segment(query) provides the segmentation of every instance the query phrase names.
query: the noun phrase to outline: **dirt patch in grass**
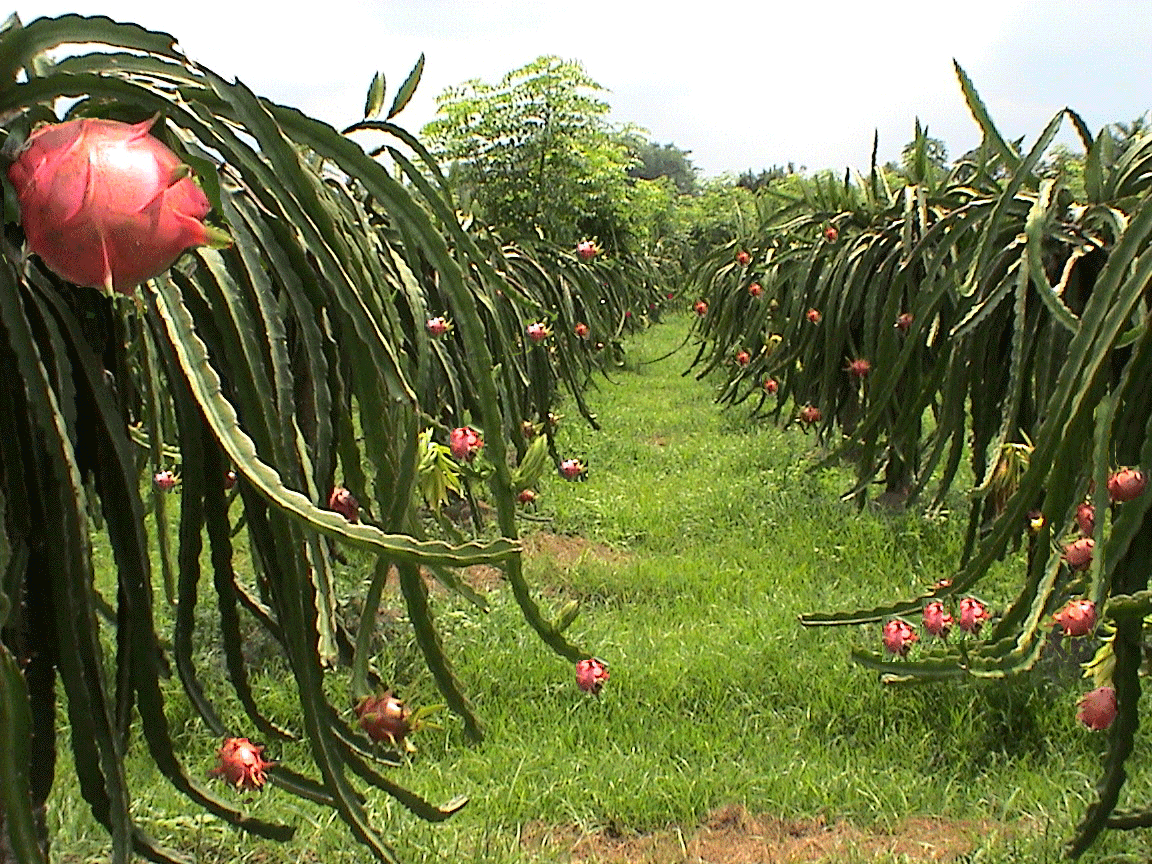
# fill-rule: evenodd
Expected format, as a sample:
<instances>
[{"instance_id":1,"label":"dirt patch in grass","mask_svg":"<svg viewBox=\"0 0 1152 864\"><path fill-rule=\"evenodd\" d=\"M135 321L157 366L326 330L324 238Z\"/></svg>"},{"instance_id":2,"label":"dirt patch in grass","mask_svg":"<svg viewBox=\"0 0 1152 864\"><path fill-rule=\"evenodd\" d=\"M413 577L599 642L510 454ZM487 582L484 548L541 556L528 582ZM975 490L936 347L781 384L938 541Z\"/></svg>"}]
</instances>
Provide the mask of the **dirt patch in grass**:
<instances>
[{"instance_id":1,"label":"dirt patch in grass","mask_svg":"<svg viewBox=\"0 0 1152 864\"><path fill-rule=\"evenodd\" d=\"M1006 826L983 822L921 817L907 819L890 831L862 829L843 822L828 824L823 819L785 820L767 815L752 815L741 806L729 806L714 812L690 834L677 827L635 836L608 829L590 834L574 828L546 828L524 832L525 844L530 850L566 856L569 864L815 864L819 862L867 862L875 861L953 862L972 852L989 833L1010 830Z\"/></svg>"},{"instance_id":2,"label":"dirt patch in grass","mask_svg":"<svg viewBox=\"0 0 1152 864\"><path fill-rule=\"evenodd\" d=\"M530 559L545 559L554 563L560 567L569 567L588 559L611 564L626 564L632 559L631 555L601 543L596 543L579 536L540 531L529 534L521 538L525 556Z\"/></svg>"}]
</instances>

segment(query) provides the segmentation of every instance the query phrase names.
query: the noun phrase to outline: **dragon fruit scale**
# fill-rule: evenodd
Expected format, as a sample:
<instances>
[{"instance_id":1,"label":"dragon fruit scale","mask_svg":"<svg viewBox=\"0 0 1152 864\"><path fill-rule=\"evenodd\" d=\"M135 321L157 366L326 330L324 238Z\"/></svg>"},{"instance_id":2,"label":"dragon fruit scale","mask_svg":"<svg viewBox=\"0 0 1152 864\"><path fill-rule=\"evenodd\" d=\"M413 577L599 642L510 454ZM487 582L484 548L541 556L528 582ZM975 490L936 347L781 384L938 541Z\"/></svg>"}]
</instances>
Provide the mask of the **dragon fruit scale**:
<instances>
[{"instance_id":1,"label":"dragon fruit scale","mask_svg":"<svg viewBox=\"0 0 1152 864\"><path fill-rule=\"evenodd\" d=\"M156 117L134 125L111 120L87 118L44 126L34 131L7 172L17 196L28 246L54 273L78 285L130 294L137 285L167 270L186 248L205 245L228 245L226 234L203 223L210 208L209 201L175 153L149 133Z\"/></svg>"}]
</instances>

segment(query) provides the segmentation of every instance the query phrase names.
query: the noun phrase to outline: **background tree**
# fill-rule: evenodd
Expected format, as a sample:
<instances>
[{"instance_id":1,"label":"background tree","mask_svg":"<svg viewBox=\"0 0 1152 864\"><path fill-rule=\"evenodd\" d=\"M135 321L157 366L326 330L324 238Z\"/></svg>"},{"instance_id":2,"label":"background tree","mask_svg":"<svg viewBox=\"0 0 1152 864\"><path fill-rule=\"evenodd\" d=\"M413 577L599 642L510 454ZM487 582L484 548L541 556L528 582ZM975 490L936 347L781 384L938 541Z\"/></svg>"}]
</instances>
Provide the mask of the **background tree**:
<instances>
[{"instance_id":1,"label":"background tree","mask_svg":"<svg viewBox=\"0 0 1152 864\"><path fill-rule=\"evenodd\" d=\"M578 61L546 55L506 74L495 85L474 79L446 90L437 99L439 117L423 127L422 136L435 156L448 165L448 175L463 200L470 201L484 219L512 233L540 235L563 246L593 235L609 248L626 245L630 229L623 205L629 198L628 170L635 162L629 142L635 133L614 128L606 119L610 105L599 96L605 89L590 78Z\"/></svg>"},{"instance_id":2,"label":"background tree","mask_svg":"<svg viewBox=\"0 0 1152 864\"><path fill-rule=\"evenodd\" d=\"M698 190L698 171L689 158L691 151L680 149L671 143L661 144L637 138L634 144L634 155L637 161L628 170L628 175L634 179L654 180L665 176L672 182L680 194L695 194Z\"/></svg>"}]
</instances>

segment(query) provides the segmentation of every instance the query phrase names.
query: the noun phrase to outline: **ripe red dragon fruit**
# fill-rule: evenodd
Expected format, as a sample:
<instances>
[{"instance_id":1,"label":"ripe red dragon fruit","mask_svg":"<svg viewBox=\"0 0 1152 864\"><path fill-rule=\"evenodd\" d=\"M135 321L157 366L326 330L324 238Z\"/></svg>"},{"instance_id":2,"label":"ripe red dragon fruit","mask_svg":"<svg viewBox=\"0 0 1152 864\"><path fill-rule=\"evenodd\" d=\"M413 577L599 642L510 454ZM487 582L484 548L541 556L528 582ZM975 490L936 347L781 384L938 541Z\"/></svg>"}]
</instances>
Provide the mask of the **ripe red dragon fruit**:
<instances>
[{"instance_id":1,"label":"ripe red dragon fruit","mask_svg":"<svg viewBox=\"0 0 1152 864\"><path fill-rule=\"evenodd\" d=\"M820 311L814 308L812 308L807 311L806 316L807 320L812 323L815 324L820 322L822 318Z\"/></svg>"},{"instance_id":2,"label":"ripe red dragon fruit","mask_svg":"<svg viewBox=\"0 0 1152 864\"><path fill-rule=\"evenodd\" d=\"M1092 730L1099 731L1109 728L1117 715L1117 699L1114 687L1105 685L1084 694L1078 704L1077 720Z\"/></svg>"},{"instance_id":3,"label":"ripe red dragon fruit","mask_svg":"<svg viewBox=\"0 0 1152 864\"><path fill-rule=\"evenodd\" d=\"M798 413L798 417L801 422L805 424L813 424L822 421L822 413L819 408L809 405L805 405Z\"/></svg>"},{"instance_id":4,"label":"ripe red dragon fruit","mask_svg":"<svg viewBox=\"0 0 1152 864\"><path fill-rule=\"evenodd\" d=\"M764 390L770 395L773 395L777 393L779 385L775 378L767 378L763 383Z\"/></svg>"},{"instance_id":5,"label":"ripe red dragon fruit","mask_svg":"<svg viewBox=\"0 0 1152 864\"><path fill-rule=\"evenodd\" d=\"M576 664L576 677L578 686L583 690L598 696L604 684L610 677L607 664L595 657L591 657L580 661Z\"/></svg>"},{"instance_id":6,"label":"ripe red dragon fruit","mask_svg":"<svg viewBox=\"0 0 1152 864\"><path fill-rule=\"evenodd\" d=\"M153 478L153 482L156 488L162 492L170 492L177 486L178 480L175 474L169 470L162 470L155 473Z\"/></svg>"},{"instance_id":7,"label":"ripe red dragon fruit","mask_svg":"<svg viewBox=\"0 0 1152 864\"><path fill-rule=\"evenodd\" d=\"M900 314L897 318L894 326L902 332L907 332L911 326L914 320L914 315L908 311Z\"/></svg>"},{"instance_id":8,"label":"ripe red dragon fruit","mask_svg":"<svg viewBox=\"0 0 1152 864\"><path fill-rule=\"evenodd\" d=\"M708 312L708 306L707 302L703 300L698 300L693 306L693 310L698 316L703 317Z\"/></svg>"},{"instance_id":9,"label":"ripe red dragon fruit","mask_svg":"<svg viewBox=\"0 0 1152 864\"><path fill-rule=\"evenodd\" d=\"M590 326L583 322L579 322L573 326L574 332L580 339L588 339L590 335Z\"/></svg>"},{"instance_id":10,"label":"ripe red dragon fruit","mask_svg":"<svg viewBox=\"0 0 1152 864\"><path fill-rule=\"evenodd\" d=\"M1085 502L1078 505L1075 516L1075 519L1079 532L1086 537L1092 536L1095 525L1095 510L1092 504Z\"/></svg>"},{"instance_id":11,"label":"ripe red dragon fruit","mask_svg":"<svg viewBox=\"0 0 1152 864\"><path fill-rule=\"evenodd\" d=\"M1087 569L1090 565L1093 557L1094 541L1091 537L1083 537L1064 546L1063 557L1071 569L1075 571Z\"/></svg>"},{"instance_id":12,"label":"ripe red dragon fruit","mask_svg":"<svg viewBox=\"0 0 1152 864\"><path fill-rule=\"evenodd\" d=\"M903 658L906 658L913 644L920 640L911 625L900 619L891 619L884 625L882 639L885 649L890 653L897 654Z\"/></svg>"},{"instance_id":13,"label":"ripe red dragon fruit","mask_svg":"<svg viewBox=\"0 0 1152 864\"><path fill-rule=\"evenodd\" d=\"M235 486L237 477L235 471L231 470L226 472L224 480L224 490L229 491Z\"/></svg>"},{"instance_id":14,"label":"ripe red dragon fruit","mask_svg":"<svg viewBox=\"0 0 1152 864\"><path fill-rule=\"evenodd\" d=\"M406 737L413 729L411 718L411 709L401 700L395 697L390 690L380 695L363 697L354 708L360 725L372 740L377 742L386 741L395 747L403 743L407 746Z\"/></svg>"},{"instance_id":15,"label":"ripe red dragon fruit","mask_svg":"<svg viewBox=\"0 0 1152 864\"><path fill-rule=\"evenodd\" d=\"M1111 501L1121 503L1130 501L1140 496L1144 491L1147 485L1147 475L1142 470L1131 468L1125 468L1111 474L1107 482L1107 489Z\"/></svg>"},{"instance_id":16,"label":"ripe red dragon fruit","mask_svg":"<svg viewBox=\"0 0 1152 864\"><path fill-rule=\"evenodd\" d=\"M747 266L751 260L751 256L746 250L741 250L737 253L736 258L737 262L742 266Z\"/></svg>"},{"instance_id":17,"label":"ripe red dragon fruit","mask_svg":"<svg viewBox=\"0 0 1152 864\"><path fill-rule=\"evenodd\" d=\"M574 480L584 479L587 473L587 469L579 459L572 458L561 461L559 468L559 472L565 479Z\"/></svg>"},{"instance_id":18,"label":"ripe red dragon fruit","mask_svg":"<svg viewBox=\"0 0 1152 864\"><path fill-rule=\"evenodd\" d=\"M939 600L933 600L925 605L922 617L925 631L934 636L941 638L947 638L953 624L953 619L951 614L945 610L943 602Z\"/></svg>"},{"instance_id":19,"label":"ripe red dragon fruit","mask_svg":"<svg viewBox=\"0 0 1152 864\"><path fill-rule=\"evenodd\" d=\"M359 505L357 500L350 491L342 486L335 486L330 494L328 503L329 509L340 514L349 522L354 524L359 522Z\"/></svg>"},{"instance_id":20,"label":"ripe red dragon fruit","mask_svg":"<svg viewBox=\"0 0 1152 864\"><path fill-rule=\"evenodd\" d=\"M238 790L259 790L264 786L267 780L266 770L276 764L263 759L264 747L253 743L247 738L227 738L217 752L217 766L208 773L220 777Z\"/></svg>"},{"instance_id":21,"label":"ripe red dragon fruit","mask_svg":"<svg viewBox=\"0 0 1152 864\"><path fill-rule=\"evenodd\" d=\"M757 298L761 296L763 292L762 286L758 282L753 282L748 287L748 292L750 296Z\"/></svg>"},{"instance_id":22,"label":"ripe red dragon fruit","mask_svg":"<svg viewBox=\"0 0 1152 864\"><path fill-rule=\"evenodd\" d=\"M551 332L544 322L536 322L527 326L526 333L529 339L534 343L538 344L547 339Z\"/></svg>"},{"instance_id":23,"label":"ripe red dragon fruit","mask_svg":"<svg viewBox=\"0 0 1152 864\"><path fill-rule=\"evenodd\" d=\"M86 118L37 128L7 172L20 203L21 219L28 245L54 273L78 285L130 294L137 285L167 270L186 248L204 245L226 245L227 236L203 223L211 205L177 155L149 132L157 118L132 125L110 120Z\"/></svg>"},{"instance_id":24,"label":"ripe red dragon fruit","mask_svg":"<svg viewBox=\"0 0 1152 864\"><path fill-rule=\"evenodd\" d=\"M735 357L736 363L742 367L746 366L750 363L751 357L748 351L744 350L740 350Z\"/></svg>"},{"instance_id":25,"label":"ripe red dragon fruit","mask_svg":"<svg viewBox=\"0 0 1152 864\"><path fill-rule=\"evenodd\" d=\"M589 240L585 240L577 243L576 248L576 254L580 259L585 261L590 260L596 256L599 251L595 243Z\"/></svg>"},{"instance_id":26,"label":"ripe red dragon fruit","mask_svg":"<svg viewBox=\"0 0 1152 864\"><path fill-rule=\"evenodd\" d=\"M537 493L533 490L529 488L520 491L517 496L517 502L527 505L536 503L538 497Z\"/></svg>"},{"instance_id":27,"label":"ripe red dragon fruit","mask_svg":"<svg viewBox=\"0 0 1152 864\"><path fill-rule=\"evenodd\" d=\"M426 328L430 335L437 337L441 336L449 332L452 327L451 323L445 318L441 316L429 318L426 323Z\"/></svg>"},{"instance_id":28,"label":"ripe red dragon fruit","mask_svg":"<svg viewBox=\"0 0 1152 864\"><path fill-rule=\"evenodd\" d=\"M826 240L831 243L837 242L838 236L838 230L833 226L827 226L823 232Z\"/></svg>"},{"instance_id":29,"label":"ripe red dragon fruit","mask_svg":"<svg viewBox=\"0 0 1152 864\"><path fill-rule=\"evenodd\" d=\"M1088 635L1094 630L1097 620L1097 614L1095 605L1093 601L1082 599L1069 601L1059 612L1053 615L1054 623L1059 624L1065 634L1075 637Z\"/></svg>"},{"instance_id":30,"label":"ripe red dragon fruit","mask_svg":"<svg viewBox=\"0 0 1152 864\"><path fill-rule=\"evenodd\" d=\"M978 636L983 624L991 617L986 604L974 597L966 597L961 600L959 606L959 617L958 626L964 631Z\"/></svg>"},{"instance_id":31,"label":"ripe red dragon fruit","mask_svg":"<svg viewBox=\"0 0 1152 864\"><path fill-rule=\"evenodd\" d=\"M860 358L850 361L847 367L847 371L854 377L858 379L863 379L871 372L871 363L866 359Z\"/></svg>"},{"instance_id":32,"label":"ripe red dragon fruit","mask_svg":"<svg viewBox=\"0 0 1152 864\"><path fill-rule=\"evenodd\" d=\"M449 448L454 458L464 462L471 462L479 453L483 446L483 441L478 432L470 427L459 427L452 430L450 434Z\"/></svg>"}]
</instances>

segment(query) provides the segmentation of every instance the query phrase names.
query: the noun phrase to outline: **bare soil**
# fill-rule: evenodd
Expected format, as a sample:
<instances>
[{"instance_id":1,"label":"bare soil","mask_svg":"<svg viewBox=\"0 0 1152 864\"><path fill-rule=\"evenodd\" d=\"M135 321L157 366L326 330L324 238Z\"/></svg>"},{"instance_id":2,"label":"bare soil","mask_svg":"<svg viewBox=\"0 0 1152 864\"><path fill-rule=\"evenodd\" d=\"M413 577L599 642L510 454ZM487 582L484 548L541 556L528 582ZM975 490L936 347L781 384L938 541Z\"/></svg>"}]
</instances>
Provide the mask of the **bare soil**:
<instances>
[{"instance_id":1,"label":"bare soil","mask_svg":"<svg viewBox=\"0 0 1152 864\"><path fill-rule=\"evenodd\" d=\"M571 864L802 864L810 862L876 861L953 862L972 852L989 832L1019 831L1022 827L935 818L909 818L890 831L861 829L844 822L827 823L821 818L802 820L783 820L768 814L752 815L736 804L715 811L700 825L688 831L676 826L652 833L629 835L607 829L589 834L573 827L537 826L523 835L528 851L564 855Z\"/></svg>"}]
</instances>

